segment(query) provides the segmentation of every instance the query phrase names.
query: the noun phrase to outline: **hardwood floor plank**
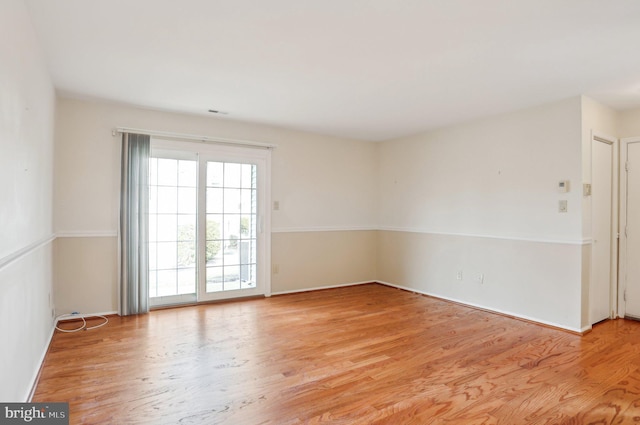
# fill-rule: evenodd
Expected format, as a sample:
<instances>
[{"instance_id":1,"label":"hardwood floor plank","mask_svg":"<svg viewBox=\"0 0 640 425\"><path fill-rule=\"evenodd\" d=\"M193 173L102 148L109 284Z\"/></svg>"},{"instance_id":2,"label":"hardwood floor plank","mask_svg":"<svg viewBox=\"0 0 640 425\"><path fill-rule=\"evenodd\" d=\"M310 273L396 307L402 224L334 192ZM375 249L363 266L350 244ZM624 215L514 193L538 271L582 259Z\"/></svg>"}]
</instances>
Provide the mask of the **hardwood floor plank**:
<instances>
[{"instance_id":1,"label":"hardwood floor plank","mask_svg":"<svg viewBox=\"0 0 640 425\"><path fill-rule=\"evenodd\" d=\"M640 323L623 320L604 322L587 335L580 336L384 286L374 284L259 299L163 310L136 317L114 317L102 328L70 334L55 333L32 401L69 401L72 424L359 424L613 424L636 423L640 417Z\"/></svg>"}]
</instances>

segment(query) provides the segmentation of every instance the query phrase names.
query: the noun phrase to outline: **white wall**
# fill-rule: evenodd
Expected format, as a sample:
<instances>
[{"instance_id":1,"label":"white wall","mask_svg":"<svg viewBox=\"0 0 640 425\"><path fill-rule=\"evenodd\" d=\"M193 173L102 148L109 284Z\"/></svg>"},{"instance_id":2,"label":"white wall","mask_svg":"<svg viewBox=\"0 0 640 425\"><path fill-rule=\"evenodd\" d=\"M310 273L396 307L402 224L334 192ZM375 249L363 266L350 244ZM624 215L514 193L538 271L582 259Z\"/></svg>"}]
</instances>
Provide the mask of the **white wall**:
<instances>
[{"instance_id":1,"label":"white wall","mask_svg":"<svg viewBox=\"0 0 640 425\"><path fill-rule=\"evenodd\" d=\"M448 128L408 138L382 143L380 149L380 224L383 228L528 239L567 242L579 242L581 237L581 196L579 191L573 191L565 196L558 195L557 184L559 180L570 180L577 183L581 180L580 98L565 101ZM558 202L560 198L569 200L569 213L558 215Z\"/></svg>"},{"instance_id":2,"label":"white wall","mask_svg":"<svg viewBox=\"0 0 640 425\"><path fill-rule=\"evenodd\" d=\"M54 93L25 4L20 0L3 0L0 4L0 114L0 226L0 333L2 340L0 351L0 401L26 401L52 332L52 316L49 297L52 290L52 210Z\"/></svg>"},{"instance_id":3,"label":"white wall","mask_svg":"<svg viewBox=\"0 0 640 425\"><path fill-rule=\"evenodd\" d=\"M640 108L624 111L619 113L619 137L622 138L636 137L640 136Z\"/></svg>"},{"instance_id":4,"label":"white wall","mask_svg":"<svg viewBox=\"0 0 640 425\"><path fill-rule=\"evenodd\" d=\"M278 145L272 155L272 199L280 203L280 209L272 212L272 230L275 234L272 255L280 271L272 276L272 292L302 290L323 281L321 274L305 284L298 281L300 270L315 270L314 262L320 256L334 259L326 264L324 286L375 280L375 257L359 261L346 268L329 244L313 244L316 239L333 240L317 232L333 232L344 233L342 250L371 250L366 245L370 239L349 234L374 229L376 225L375 196L376 145L360 141L340 139L211 117L186 115L147 110L117 104L69 99L59 99L57 113L56 149L55 228L60 238L57 242L56 261L56 307L59 313L72 311L93 312L116 311L115 239L117 230L120 162L119 138L112 137L111 130L118 126L268 142ZM90 267L77 267L74 262L79 252L92 263ZM283 255L284 251L297 249L298 256Z\"/></svg>"},{"instance_id":5,"label":"white wall","mask_svg":"<svg viewBox=\"0 0 640 425\"><path fill-rule=\"evenodd\" d=\"M557 190L558 180L569 180L579 187L582 176L581 97L447 128L415 136L382 143L380 147L379 190L380 237L378 271L380 279L389 283L575 330L582 330L581 309L582 200L579 189L561 195ZM568 213L558 213L559 199L568 199ZM461 281L455 278L461 269L464 275ZM481 285L476 278L484 274L484 281Z\"/></svg>"}]
</instances>

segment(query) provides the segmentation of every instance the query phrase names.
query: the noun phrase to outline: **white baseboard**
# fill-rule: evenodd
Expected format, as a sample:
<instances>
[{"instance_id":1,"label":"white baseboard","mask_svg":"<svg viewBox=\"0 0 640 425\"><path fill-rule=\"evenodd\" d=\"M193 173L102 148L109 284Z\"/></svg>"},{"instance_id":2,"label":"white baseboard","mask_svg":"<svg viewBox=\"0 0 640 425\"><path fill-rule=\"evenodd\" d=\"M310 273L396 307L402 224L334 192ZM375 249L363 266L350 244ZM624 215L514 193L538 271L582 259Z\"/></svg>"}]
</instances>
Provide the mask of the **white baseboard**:
<instances>
[{"instance_id":1,"label":"white baseboard","mask_svg":"<svg viewBox=\"0 0 640 425\"><path fill-rule=\"evenodd\" d=\"M97 316L103 316L116 315L119 313L116 311L109 311L111 312L88 313L63 313L62 315L58 315L55 320L56 322L69 320L74 320L82 318L89 318Z\"/></svg>"},{"instance_id":2,"label":"white baseboard","mask_svg":"<svg viewBox=\"0 0 640 425\"><path fill-rule=\"evenodd\" d=\"M31 402L37 386L39 375L45 359L52 340L53 336L55 332L55 322L51 327L48 339L38 361L37 366L31 379L29 387L30 389L24 400L27 402Z\"/></svg>"}]
</instances>

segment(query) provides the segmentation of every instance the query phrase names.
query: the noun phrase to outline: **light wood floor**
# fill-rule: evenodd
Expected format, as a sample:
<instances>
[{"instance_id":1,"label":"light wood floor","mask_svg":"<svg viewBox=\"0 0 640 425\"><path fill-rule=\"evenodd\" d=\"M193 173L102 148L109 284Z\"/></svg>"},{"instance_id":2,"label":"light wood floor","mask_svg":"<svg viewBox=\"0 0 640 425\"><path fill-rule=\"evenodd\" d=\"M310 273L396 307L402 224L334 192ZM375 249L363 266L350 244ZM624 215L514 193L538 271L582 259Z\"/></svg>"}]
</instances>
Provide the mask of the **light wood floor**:
<instances>
[{"instance_id":1,"label":"light wood floor","mask_svg":"<svg viewBox=\"0 0 640 425\"><path fill-rule=\"evenodd\" d=\"M583 337L379 285L367 285L247 301L156 311L140 317L113 318L106 327L74 334L55 333L33 401L68 401L73 424L281 424L627 424L640 422L640 323L622 320L605 322Z\"/></svg>"}]
</instances>

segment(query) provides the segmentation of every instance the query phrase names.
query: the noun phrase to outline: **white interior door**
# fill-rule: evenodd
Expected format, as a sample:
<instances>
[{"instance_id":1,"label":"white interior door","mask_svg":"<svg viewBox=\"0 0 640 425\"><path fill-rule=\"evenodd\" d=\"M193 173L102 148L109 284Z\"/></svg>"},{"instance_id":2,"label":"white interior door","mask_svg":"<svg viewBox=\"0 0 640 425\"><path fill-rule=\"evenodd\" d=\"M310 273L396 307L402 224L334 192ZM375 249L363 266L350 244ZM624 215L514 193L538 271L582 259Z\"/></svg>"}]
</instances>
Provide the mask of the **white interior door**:
<instances>
[{"instance_id":1,"label":"white interior door","mask_svg":"<svg viewBox=\"0 0 640 425\"><path fill-rule=\"evenodd\" d=\"M626 154L627 168L625 182L626 180L626 193L623 194L626 200L625 246L626 248L624 256L625 270L624 278L626 289L626 310L625 315L635 318L640 318L640 141L626 143Z\"/></svg>"},{"instance_id":2,"label":"white interior door","mask_svg":"<svg viewBox=\"0 0 640 425\"><path fill-rule=\"evenodd\" d=\"M614 144L610 141L594 137L592 141L592 236L593 240L592 251L592 262L590 296L590 320L591 324L610 318L611 312L611 297L613 260L613 249L614 233L612 208L613 210L614 164Z\"/></svg>"}]
</instances>

